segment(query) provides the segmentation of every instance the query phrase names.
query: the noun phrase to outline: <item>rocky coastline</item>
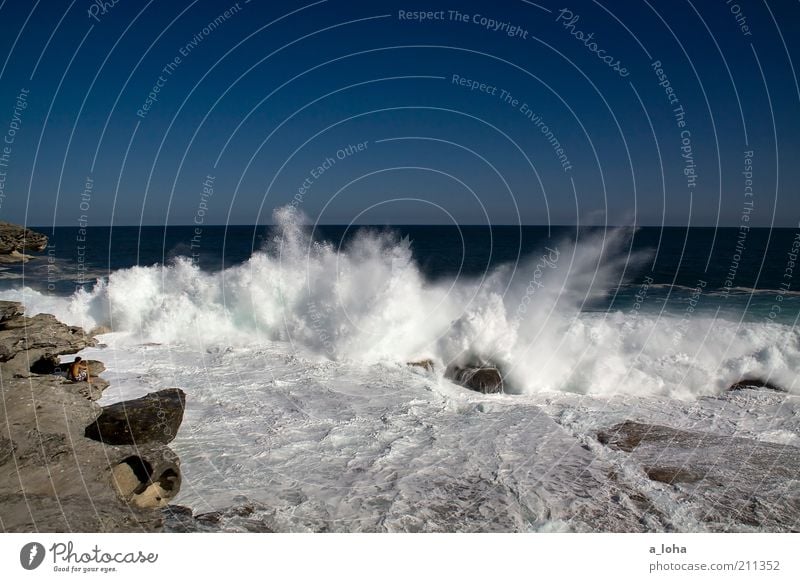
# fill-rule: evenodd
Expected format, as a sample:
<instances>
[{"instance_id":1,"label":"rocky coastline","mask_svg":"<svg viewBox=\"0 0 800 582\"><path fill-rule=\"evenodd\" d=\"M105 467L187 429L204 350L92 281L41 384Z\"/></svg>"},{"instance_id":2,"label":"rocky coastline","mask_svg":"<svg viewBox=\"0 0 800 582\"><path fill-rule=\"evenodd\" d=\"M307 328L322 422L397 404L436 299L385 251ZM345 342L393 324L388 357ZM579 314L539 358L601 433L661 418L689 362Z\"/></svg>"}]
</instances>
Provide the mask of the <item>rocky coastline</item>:
<instances>
[{"instance_id":1,"label":"rocky coastline","mask_svg":"<svg viewBox=\"0 0 800 582\"><path fill-rule=\"evenodd\" d=\"M68 356L97 343L96 338L82 329L65 325L48 313L26 318L20 303L0 301L0 387L2 391L2 419L0 423L0 530L8 532L134 532L163 530L164 517L162 511L180 490L181 476L179 458L166 445L173 439L182 420L185 395L178 389L164 390L140 399L102 407L96 403L109 383L96 375L104 369L100 362L90 361L91 382L72 382L65 377L58 365L62 356Z\"/></svg>"},{"instance_id":2,"label":"rocky coastline","mask_svg":"<svg viewBox=\"0 0 800 582\"><path fill-rule=\"evenodd\" d=\"M47 236L23 227L9 223L0 221L0 264L23 263L36 257L24 253L29 251L40 252L46 249L48 242Z\"/></svg>"}]
</instances>

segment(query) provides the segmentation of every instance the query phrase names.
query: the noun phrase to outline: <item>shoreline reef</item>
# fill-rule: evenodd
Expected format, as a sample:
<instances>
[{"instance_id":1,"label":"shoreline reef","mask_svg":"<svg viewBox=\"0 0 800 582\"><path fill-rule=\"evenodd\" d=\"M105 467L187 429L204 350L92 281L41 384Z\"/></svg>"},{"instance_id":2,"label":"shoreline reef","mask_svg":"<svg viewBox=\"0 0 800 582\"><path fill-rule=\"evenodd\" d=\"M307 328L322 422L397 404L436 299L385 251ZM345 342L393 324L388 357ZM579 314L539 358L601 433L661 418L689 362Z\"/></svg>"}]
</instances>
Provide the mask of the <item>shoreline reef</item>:
<instances>
[{"instance_id":1,"label":"shoreline reef","mask_svg":"<svg viewBox=\"0 0 800 582\"><path fill-rule=\"evenodd\" d=\"M48 313L26 318L21 303L0 301L0 384L3 416L0 422L0 530L11 532L39 531L46 532L120 532L161 531L164 518L162 511L181 489L180 459L165 445L173 439L183 417L186 396L178 389L164 390L139 399L102 407L96 403L109 383L98 376L104 368L101 362L89 361L91 382L72 382L61 373L60 358L97 344L96 337L80 328L65 325Z\"/></svg>"}]
</instances>

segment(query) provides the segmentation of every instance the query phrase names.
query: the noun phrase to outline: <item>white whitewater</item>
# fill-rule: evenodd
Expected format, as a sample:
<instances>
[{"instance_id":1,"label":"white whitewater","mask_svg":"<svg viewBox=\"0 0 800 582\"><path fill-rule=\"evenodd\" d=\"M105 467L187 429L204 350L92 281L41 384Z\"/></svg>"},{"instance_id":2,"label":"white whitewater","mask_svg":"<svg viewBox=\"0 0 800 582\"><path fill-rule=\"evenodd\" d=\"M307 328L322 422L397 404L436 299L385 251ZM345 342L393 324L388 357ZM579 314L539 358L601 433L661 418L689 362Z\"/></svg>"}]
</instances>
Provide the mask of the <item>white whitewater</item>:
<instances>
[{"instance_id":1,"label":"white whitewater","mask_svg":"<svg viewBox=\"0 0 800 582\"><path fill-rule=\"evenodd\" d=\"M185 484L177 501L201 511L241 504L240 495L265 507L255 513L271 529L298 531L609 530L671 529L698 531L709 527L696 513L687 509L667 486L652 483L626 457L597 443L595 433L624 419L800 447L800 405L795 378L800 362L798 330L775 324L747 324L696 314L686 322L675 315L638 312L585 313L582 306L603 296L640 267L644 257L626 255L624 234L616 232L574 245L564 242L542 250L515 267L505 265L479 278L430 283L413 263L411 245L389 233L362 233L345 249L310 242L300 217L285 208L275 214L280 228L271 244L243 264L215 273L203 272L187 261L117 271L93 290L62 299L28 290L0 292L0 298L24 301L28 314L46 312L87 329L106 324L114 331L101 337L106 347L85 350L85 356L104 360L111 385L101 404L179 385L188 393L187 415L173 446L183 462ZM458 360L488 360L501 365L517 395L484 396L456 387L441 376L445 364ZM726 387L744 377L760 377L785 387L794 394L755 393L723 394ZM404 364L418 358L434 358L437 371L431 374ZM644 495L650 505L646 511L632 501ZM609 503L619 505L619 513L608 512Z\"/></svg>"},{"instance_id":2,"label":"white whitewater","mask_svg":"<svg viewBox=\"0 0 800 582\"><path fill-rule=\"evenodd\" d=\"M632 307L626 312L584 313L582 307L600 298L640 269L644 257L626 254L623 231L609 231L575 245L567 241L553 245L513 266L506 264L476 279L464 278L434 284L426 281L413 261L410 243L389 233L363 232L345 249L312 242L300 216L289 206L274 213L279 228L268 248L254 252L248 262L214 273L204 272L184 258L170 264L119 270L89 292L80 292L67 300L30 291L0 293L2 297L24 301L29 313L49 312L66 322L90 329L100 324L127 335L132 343L186 344L200 348L249 346L262 341L280 341L327 359L365 364L402 362L429 357L443 365L456 360L489 360L502 365L516 392L565 391L589 394L658 394L684 398L717 393L744 376L767 378L796 392L795 373L800 367L800 330L775 323L743 323L697 313L684 320L681 314L643 314Z\"/></svg>"}]
</instances>

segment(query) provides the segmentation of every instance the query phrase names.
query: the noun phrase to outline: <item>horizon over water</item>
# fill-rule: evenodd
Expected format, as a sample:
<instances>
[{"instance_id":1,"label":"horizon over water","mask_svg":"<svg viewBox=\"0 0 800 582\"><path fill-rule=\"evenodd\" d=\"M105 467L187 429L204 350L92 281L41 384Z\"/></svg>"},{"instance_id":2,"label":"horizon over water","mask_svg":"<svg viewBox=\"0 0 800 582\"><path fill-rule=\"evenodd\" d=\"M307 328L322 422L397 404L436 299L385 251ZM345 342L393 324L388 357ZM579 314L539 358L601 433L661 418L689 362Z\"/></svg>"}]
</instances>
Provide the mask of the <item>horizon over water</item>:
<instances>
[{"instance_id":1,"label":"horizon over water","mask_svg":"<svg viewBox=\"0 0 800 582\"><path fill-rule=\"evenodd\" d=\"M623 233L622 251L647 254L640 264L627 266L605 300L588 302L583 310L626 310L635 304L637 310L681 312L690 300L694 309L752 321L762 318L791 324L798 316L798 290L786 285L786 265L798 251L799 229L750 228L742 241L739 227L622 227L546 225L310 225L298 221L298 228L313 233L313 241L330 243L341 252L362 232L381 232L400 240L407 238L414 263L429 282L447 278L478 277L503 264L518 268L544 246L577 241L598 233ZM48 250L38 259L25 265L7 266L0 273L0 290L21 285L52 294L71 295L79 285L90 289L96 280L120 269L173 262L183 256L203 270L212 272L242 264L267 246L280 230L274 225L166 225L162 226L104 226L39 228L51 238ZM780 296L780 312L773 308Z\"/></svg>"}]
</instances>

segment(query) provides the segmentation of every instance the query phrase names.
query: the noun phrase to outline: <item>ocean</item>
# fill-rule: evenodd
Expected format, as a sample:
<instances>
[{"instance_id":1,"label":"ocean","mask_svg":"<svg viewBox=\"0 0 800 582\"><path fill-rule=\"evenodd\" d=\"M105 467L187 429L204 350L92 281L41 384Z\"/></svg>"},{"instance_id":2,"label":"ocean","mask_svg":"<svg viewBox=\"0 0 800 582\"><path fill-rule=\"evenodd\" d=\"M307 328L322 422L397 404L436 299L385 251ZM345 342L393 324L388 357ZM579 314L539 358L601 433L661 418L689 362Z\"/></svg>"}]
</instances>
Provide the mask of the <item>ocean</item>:
<instances>
[{"instance_id":1,"label":"ocean","mask_svg":"<svg viewBox=\"0 0 800 582\"><path fill-rule=\"evenodd\" d=\"M188 392L186 418L172 446L181 458L185 482L177 501L199 512L248 506L248 526L234 509L222 528L291 531L748 531L771 527L738 518L700 490L655 482L627 453L609 450L597 438L598 432L626 419L768 444L800 446L800 402L796 377L800 365L798 231L789 229L687 228L581 228L557 226L305 226L288 208L276 212L276 226L37 228L52 239L46 255L23 266L7 266L0 276L0 298L23 301L28 314L51 312L69 324L110 329L83 356L103 360L110 385L101 405L176 385ZM497 364L504 374L507 394L485 396L453 385L442 373L453 362ZM726 391L741 379L763 379L788 392ZM405 364L422 358L435 361L433 372ZM759 503L777 506L783 501L766 496Z\"/></svg>"}]
</instances>

